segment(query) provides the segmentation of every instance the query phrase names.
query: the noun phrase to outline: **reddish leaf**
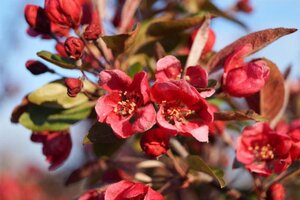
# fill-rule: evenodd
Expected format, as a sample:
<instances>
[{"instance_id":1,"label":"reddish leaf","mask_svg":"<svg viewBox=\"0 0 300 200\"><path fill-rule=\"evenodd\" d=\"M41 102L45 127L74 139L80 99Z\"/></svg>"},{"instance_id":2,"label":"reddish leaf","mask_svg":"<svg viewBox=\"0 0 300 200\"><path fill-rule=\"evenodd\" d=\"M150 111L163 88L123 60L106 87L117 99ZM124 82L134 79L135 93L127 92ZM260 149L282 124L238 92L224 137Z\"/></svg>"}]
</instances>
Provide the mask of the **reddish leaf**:
<instances>
[{"instance_id":1,"label":"reddish leaf","mask_svg":"<svg viewBox=\"0 0 300 200\"><path fill-rule=\"evenodd\" d=\"M226 58L231 54L239 47L248 43L252 44L253 48L253 50L248 54L250 55L258 51L273 42L281 37L292 33L296 31L297 31L297 29L291 28L292 29L286 28L276 28L274 29L268 29L252 33L249 34L239 39L225 47L212 57L208 64L208 71L213 71L219 69L223 64Z\"/></svg>"},{"instance_id":2,"label":"reddish leaf","mask_svg":"<svg viewBox=\"0 0 300 200\"><path fill-rule=\"evenodd\" d=\"M105 166L105 164L103 160L99 160L95 161L87 163L81 167L82 168L77 169L70 174L65 183L65 185L69 185L73 183L77 182L92 175L93 174L101 172Z\"/></svg>"},{"instance_id":3,"label":"reddish leaf","mask_svg":"<svg viewBox=\"0 0 300 200\"><path fill-rule=\"evenodd\" d=\"M263 117L256 113L252 110L248 110L244 111L237 111L219 112L215 112L214 115L215 120L227 121L232 120L247 120L264 121L265 119Z\"/></svg>"},{"instance_id":4,"label":"reddish leaf","mask_svg":"<svg viewBox=\"0 0 300 200\"><path fill-rule=\"evenodd\" d=\"M15 107L11 115L11 122L14 123L18 123L19 121L20 116L26 111L27 106L29 103L27 96L25 96L22 100L21 104Z\"/></svg>"}]
</instances>

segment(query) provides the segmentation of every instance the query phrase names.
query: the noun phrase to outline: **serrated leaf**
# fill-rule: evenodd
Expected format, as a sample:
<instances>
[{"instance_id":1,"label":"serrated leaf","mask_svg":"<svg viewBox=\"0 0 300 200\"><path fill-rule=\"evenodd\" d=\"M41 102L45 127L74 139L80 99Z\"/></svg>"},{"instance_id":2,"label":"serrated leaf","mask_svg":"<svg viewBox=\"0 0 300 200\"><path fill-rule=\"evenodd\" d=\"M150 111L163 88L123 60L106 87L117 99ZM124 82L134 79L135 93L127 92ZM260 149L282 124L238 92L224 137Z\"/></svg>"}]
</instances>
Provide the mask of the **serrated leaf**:
<instances>
[{"instance_id":1,"label":"serrated leaf","mask_svg":"<svg viewBox=\"0 0 300 200\"><path fill-rule=\"evenodd\" d=\"M88 101L88 97L82 93L80 93L75 97L69 97L67 94L67 89L61 82L57 81L57 82L50 83L43 86L30 94L29 93L28 100L32 103L37 105L41 105L45 107L56 108L64 108L66 109L74 107Z\"/></svg>"},{"instance_id":2,"label":"serrated leaf","mask_svg":"<svg viewBox=\"0 0 300 200\"><path fill-rule=\"evenodd\" d=\"M250 55L258 51L281 37L292 33L296 31L297 31L297 29L291 28L276 28L274 29L267 29L260 31L251 33L239 39L228 45L224 48L215 54L210 60L208 64L208 71L213 71L219 69L224 63L224 62L228 56L232 54L236 49L248 43L252 44L253 50L247 55L246 56Z\"/></svg>"},{"instance_id":3,"label":"serrated leaf","mask_svg":"<svg viewBox=\"0 0 300 200\"><path fill-rule=\"evenodd\" d=\"M88 117L93 109L95 102L87 102L83 104L69 109L61 109L45 107L32 104L28 105L25 112L21 115L19 119L19 123L25 127L34 131L59 131L64 130L68 128L73 124Z\"/></svg>"},{"instance_id":4,"label":"serrated leaf","mask_svg":"<svg viewBox=\"0 0 300 200\"><path fill-rule=\"evenodd\" d=\"M188 164L191 170L192 169L198 171L203 172L213 177L219 184L222 189L225 185L225 180L223 179L224 173L223 171L218 169L212 168L203 161L199 156L193 155L189 155L186 159Z\"/></svg>"},{"instance_id":5,"label":"serrated leaf","mask_svg":"<svg viewBox=\"0 0 300 200\"><path fill-rule=\"evenodd\" d=\"M248 110L244 111L235 111L219 112L215 112L214 115L214 119L217 120L225 121L236 120L249 120L262 121L266 121L266 118L256 113L255 111L251 110Z\"/></svg>"},{"instance_id":6,"label":"serrated leaf","mask_svg":"<svg viewBox=\"0 0 300 200\"><path fill-rule=\"evenodd\" d=\"M77 67L76 64L74 60L68 58L62 57L61 56L56 54L52 54L51 52L45 51L41 51L37 53L38 56L51 63L66 69L78 69L78 65Z\"/></svg>"},{"instance_id":7,"label":"serrated leaf","mask_svg":"<svg viewBox=\"0 0 300 200\"><path fill-rule=\"evenodd\" d=\"M167 36L173 34L178 34L178 33L190 28L193 27L201 25L206 17L207 16L203 13L201 14L193 17L189 17L187 18L174 20L174 19L159 21L154 22L150 24L147 30L147 34L153 36Z\"/></svg>"},{"instance_id":8,"label":"serrated leaf","mask_svg":"<svg viewBox=\"0 0 300 200\"><path fill-rule=\"evenodd\" d=\"M140 30L140 26L138 25L134 30L128 33L119 34L117 35L107 36L103 36L102 38L105 43L107 46L107 47L111 49L115 55L118 55L126 51L130 48L131 48L135 41L136 37Z\"/></svg>"}]
</instances>

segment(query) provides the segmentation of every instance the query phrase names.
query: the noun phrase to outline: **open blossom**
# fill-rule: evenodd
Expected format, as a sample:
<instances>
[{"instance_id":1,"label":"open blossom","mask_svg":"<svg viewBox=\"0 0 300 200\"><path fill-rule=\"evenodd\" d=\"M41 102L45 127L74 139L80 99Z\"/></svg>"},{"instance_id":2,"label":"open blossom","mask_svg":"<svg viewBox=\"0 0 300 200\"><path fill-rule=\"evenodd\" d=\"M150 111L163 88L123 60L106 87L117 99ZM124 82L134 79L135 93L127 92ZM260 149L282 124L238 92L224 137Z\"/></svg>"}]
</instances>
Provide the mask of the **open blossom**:
<instances>
[{"instance_id":1,"label":"open blossom","mask_svg":"<svg viewBox=\"0 0 300 200\"><path fill-rule=\"evenodd\" d=\"M80 1L76 0L45 0L45 10L48 17L52 22L58 24L69 27L76 28L79 26L81 20L82 14L82 7Z\"/></svg>"},{"instance_id":2,"label":"open blossom","mask_svg":"<svg viewBox=\"0 0 300 200\"><path fill-rule=\"evenodd\" d=\"M99 122L104 122L110 125L117 136L121 138L126 138L136 133L148 130L156 123L156 113L154 108L150 101L150 87L148 81L148 77L146 72L139 72L134 76L133 80L126 74L122 71L118 70L105 70L100 73L99 85L109 93L101 97L100 97L96 105L96 110Z\"/></svg>"},{"instance_id":3,"label":"open blossom","mask_svg":"<svg viewBox=\"0 0 300 200\"><path fill-rule=\"evenodd\" d=\"M255 125L246 127L243 131L241 136L238 139L236 149L236 156L238 161L244 164L247 169L252 172L262 175L266 176L270 175L274 172L279 173L287 169L287 167L291 164L290 149L291 151L292 142L289 136L275 131L271 129L267 123L256 123Z\"/></svg>"},{"instance_id":4,"label":"open blossom","mask_svg":"<svg viewBox=\"0 0 300 200\"><path fill-rule=\"evenodd\" d=\"M60 166L67 158L69 155L71 151L72 143L70 135L68 131L50 132L52 131L44 131L42 132L33 132L31 136L31 140L34 142L41 143L43 144L43 154L46 156L47 160L51 165L50 164L49 170L53 170Z\"/></svg>"},{"instance_id":5,"label":"open blossom","mask_svg":"<svg viewBox=\"0 0 300 200\"><path fill-rule=\"evenodd\" d=\"M201 97L197 90L186 81L184 80L175 81L157 82L153 86L151 90L153 101L159 105L159 110L157 114L157 121L160 126L171 131L177 132L183 135L188 136L192 136L199 141L204 142L208 142L208 126L213 120L213 115L209 108L208 104L205 99Z\"/></svg>"},{"instance_id":6,"label":"open blossom","mask_svg":"<svg viewBox=\"0 0 300 200\"><path fill-rule=\"evenodd\" d=\"M179 80L182 72L182 67L180 61L175 57L171 55L168 55L158 60L156 64L156 70L155 74L156 82L160 82L172 80ZM183 78L190 84L199 90L200 95L205 98L210 96L214 93L214 89L210 88L207 88L208 84L208 74L206 70L200 66L189 66L186 71Z\"/></svg>"},{"instance_id":7,"label":"open blossom","mask_svg":"<svg viewBox=\"0 0 300 200\"><path fill-rule=\"evenodd\" d=\"M270 70L265 61L261 60L256 60L246 63L243 61L243 57L247 55L248 53L252 51L252 44L247 44L239 48L231 55L227 58L224 65L223 86L223 90L232 96L241 97L249 96L259 91L265 84L269 77Z\"/></svg>"},{"instance_id":8,"label":"open blossom","mask_svg":"<svg viewBox=\"0 0 300 200\"><path fill-rule=\"evenodd\" d=\"M129 181L123 180L116 183L109 185L106 189L102 190L100 190L94 189L87 192L81 196L80 195L79 200L163 200L163 196L159 193L153 190L152 188L141 183L136 183Z\"/></svg>"},{"instance_id":9,"label":"open blossom","mask_svg":"<svg viewBox=\"0 0 300 200\"><path fill-rule=\"evenodd\" d=\"M152 157L157 157L161 155L166 153L169 148L169 141L172 134L169 130L162 128L156 128L149 130L144 133L140 141L140 143L141 147L146 154Z\"/></svg>"}]
</instances>

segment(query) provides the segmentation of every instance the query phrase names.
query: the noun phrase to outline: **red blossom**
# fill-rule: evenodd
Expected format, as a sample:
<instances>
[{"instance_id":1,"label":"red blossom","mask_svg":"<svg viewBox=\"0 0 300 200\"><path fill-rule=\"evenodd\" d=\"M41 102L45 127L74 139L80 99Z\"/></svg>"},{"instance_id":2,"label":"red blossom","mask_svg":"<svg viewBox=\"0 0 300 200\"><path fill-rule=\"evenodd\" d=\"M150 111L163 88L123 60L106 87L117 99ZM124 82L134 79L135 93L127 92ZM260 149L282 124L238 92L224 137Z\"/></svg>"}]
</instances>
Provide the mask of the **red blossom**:
<instances>
[{"instance_id":1,"label":"red blossom","mask_svg":"<svg viewBox=\"0 0 300 200\"><path fill-rule=\"evenodd\" d=\"M180 62L176 57L169 55L158 60L156 64L156 68L155 77L157 82L160 82L172 80L180 80L180 78L182 71L182 67ZM188 82L193 86L198 89L201 96L205 98L210 96L214 93L214 89L208 88L207 89L208 81L208 74L206 70L202 67L200 66L189 66L186 71L186 74L184 74L184 79Z\"/></svg>"},{"instance_id":2,"label":"red blossom","mask_svg":"<svg viewBox=\"0 0 300 200\"><path fill-rule=\"evenodd\" d=\"M44 5L46 13L49 19L54 23L56 23L64 26L71 27L76 29L79 25L81 20L82 14L82 8L80 2L77 0L45 0L45 5Z\"/></svg>"},{"instance_id":3,"label":"red blossom","mask_svg":"<svg viewBox=\"0 0 300 200\"><path fill-rule=\"evenodd\" d=\"M28 60L25 65L26 67L32 74L37 75L41 74L52 71L44 64L39 61L35 60Z\"/></svg>"},{"instance_id":4,"label":"red blossom","mask_svg":"<svg viewBox=\"0 0 300 200\"><path fill-rule=\"evenodd\" d=\"M32 5L28 4L25 7L24 12L25 18L29 26L35 31L39 33L45 34L49 34L50 32L50 22L43 8L40 7L36 5Z\"/></svg>"},{"instance_id":5,"label":"red blossom","mask_svg":"<svg viewBox=\"0 0 300 200\"><path fill-rule=\"evenodd\" d=\"M85 46L83 41L79 38L73 37L68 37L64 44L64 47L66 52L70 57L76 59L74 60L78 60L81 57Z\"/></svg>"},{"instance_id":6,"label":"red blossom","mask_svg":"<svg viewBox=\"0 0 300 200\"><path fill-rule=\"evenodd\" d=\"M169 141L170 137L172 134L169 130L162 128L156 128L149 130L143 134L142 139L141 137L140 143L141 147L146 154L152 157L157 157L161 155L166 153L169 148Z\"/></svg>"},{"instance_id":7,"label":"red blossom","mask_svg":"<svg viewBox=\"0 0 300 200\"><path fill-rule=\"evenodd\" d=\"M267 200L285 200L285 190L282 184L278 183L274 183L276 184L271 185L267 192Z\"/></svg>"},{"instance_id":8,"label":"red blossom","mask_svg":"<svg viewBox=\"0 0 300 200\"><path fill-rule=\"evenodd\" d=\"M237 49L233 54L229 56L225 62L224 66L223 85L223 90L232 96L241 97L249 96L259 91L265 84L269 77L270 70L265 61L261 60L255 60L248 63L244 63L243 58L245 56L252 50L252 44L247 44Z\"/></svg>"},{"instance_id":9,"label":"red blossom","mask_svg":"<svg viewBox=\"0 0 300 200\"><path fill-rule=\"evenodd\" d=\"M89 25L88 25L84 32L84 38L87 40L97 40L102 32L102 30L100 26L101 25L95 24L91 24Z\"/></svg>"},{"instance_id":10,"label":"red blossom","mask_svg":"<svg viewBox=\"0 0 300 200\"><path fill-rule=\"evenodd\" d=\"M82 25L87 24L95 24L99 25L100 24L100 20L99 13L96 6L93 3L93 1L87 0L79 0L81 5L82 5L82 15L81 22L80 22Z\"/></svg>"},{"instance_id":11,"label":"red blossom","mask_svg":"<svg viewBox=\"0 0 300 200\"><path fill-rule=\"evenodd\" d=\"M252 172L265 176L271 175L274 172L279 173L287 169L287 168L291 163L291 158L290 153L292 142L289 136L285 134L279 133L271 129L267 123L256 123L255 125L246 127L243 131L241 136L238 139L236 149L236 156L238 161L244 164L246 168Z\"/></svg>"},{"instance_id":12,"label":"red blossom","mask_svg":"<svg viewBox=\"0 0 300 200\"><path fill-rule=\"evenodd\" d=\"M204 98L203 99L194 87L193 87L184 80L175 81L157 82L152 86L151 92L153 100L159 105L159 110L157 114L157 121L160 126L174 132L177 132L183 135L187 136L191 136L195 137L199 141L204 142L208 142L208 126L213 120L213 115L209 108L208 104Z\"/></svg>"},{"instance_id":13,"label":"red blossom","mask_svg":"<svg viewBox=\"0 0 300 200\"><path fill-rule=\"evenodd\" d=\"M76 97L77 95L81 90L83 86L82 80L77 78L68 78L64 79L64 80L68 90L68 95L71 97Z\"/></svg>"},{"instance_id":14,"label":"red blossom","mask_svg":"<svg viewBox=\"0 0 300 200\"><path fill-rule=\"evenodd\" d=\"M119 70L105 70L100 73L99 85L104 89L108 91L109 93L99 98L96 106L96 110L99 122L104 122L110 125L117 136L121 138L126 138L136 133L148 130L156 123L155 118L156 114L153 106L150 102L150 87L148 81L148 77L146 72L137 73L132 80L127 74Z\"/></svg>"},{"instance_id":15,"label":"red blossom","mask_svg":"<svg viewBox=\"0 0 300 200\"><path fill-rule=\"evenodd\" d=\"M41 132L33 132L31 136L31 140L34 142L41 143L43 144L43 154L46 156L47 160L50 164L49 170L54 170L57 168L66 160L70 153L72 145L71 137L70 136L69 131L52 132L50 131L45 131Z\"/></svg>"}]
</instances>

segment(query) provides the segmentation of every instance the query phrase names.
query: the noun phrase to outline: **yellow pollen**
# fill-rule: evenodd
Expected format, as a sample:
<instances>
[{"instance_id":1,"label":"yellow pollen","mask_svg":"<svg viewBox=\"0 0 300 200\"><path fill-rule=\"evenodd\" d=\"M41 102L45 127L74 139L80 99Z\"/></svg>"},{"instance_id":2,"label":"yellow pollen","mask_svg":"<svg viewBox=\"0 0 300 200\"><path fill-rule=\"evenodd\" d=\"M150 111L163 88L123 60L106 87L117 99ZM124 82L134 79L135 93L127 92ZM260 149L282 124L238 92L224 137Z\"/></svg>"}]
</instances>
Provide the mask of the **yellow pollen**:
<instances>
[{"instance_id":1,"label":"yellow pollen","mask_svg":"<svg viewBox=\"0 0 300 200\"><path fill-rule=\"evenodd\" d=\"M248 147L248 148L249 151L253 151L257 159L262 160L266 160L275 158L274 157L274 153L272 148L270 144L266 144L268 145L261 146L255 145L253 149L253 147Z\"/></svg>"},{"instance_id":2,"label":"yellow pollen","mask_svg":"<svg viewBox=\"0 0 300 200\"><path fill-rule=\"evenodd\" d=\"M127 95L126 97L127 91L123 92L119 92L119 94L121 98L120 100L114 108L113 111L118 114L124 116L130 115L133 114L136 109L136 102L135 104L134 100L127 99Z\"/></svg>"}]
</instances>

